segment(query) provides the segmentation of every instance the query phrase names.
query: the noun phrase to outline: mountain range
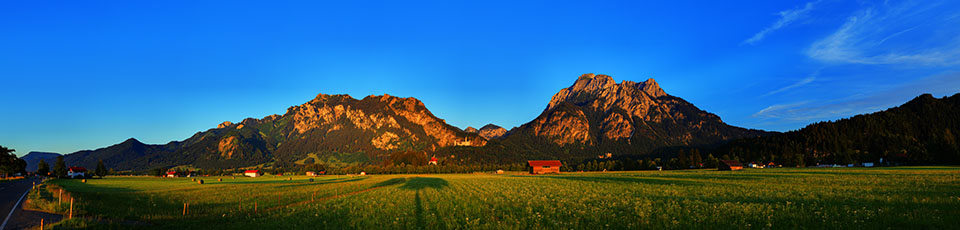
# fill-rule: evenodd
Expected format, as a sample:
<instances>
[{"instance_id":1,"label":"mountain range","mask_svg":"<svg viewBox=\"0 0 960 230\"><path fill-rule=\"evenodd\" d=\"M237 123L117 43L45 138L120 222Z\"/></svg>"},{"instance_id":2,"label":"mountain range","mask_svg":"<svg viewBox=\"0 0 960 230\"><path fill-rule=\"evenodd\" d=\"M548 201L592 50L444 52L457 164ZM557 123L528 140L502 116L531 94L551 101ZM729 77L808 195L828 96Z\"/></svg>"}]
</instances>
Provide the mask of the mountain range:
<instances>
[{"instance_id":1,"label":"mountain range","mask_svg":"<svg viewBox=\"0 0 960 230\"><path fill-rule=\"evenodd\" d=\"M185 140L150 146L132 138L121 143L100 149L75 152L64 156L68 164L92 167L101 159L111 168L119 170L140 170L161 167L185 166L209 169L219 169L261 166L288 167L316 163L338 166L372 164L411 163L410 156L420 159L435 156L446 162L469 164L511 164L533 159L557 159L576 162L604 156L649 156L653 154L664 154L664 150L682 146L722 149L732 140L754 140L777 137L783 134L732 126L725 123L716 115L702 110L681 98L667 94L652 78L642 82L624 81L618 83L608 75L583 74L572 85L556 92L539 116L531 121L509 130L489 123L479 129L471 127L462 130L433 115L422 102L414 98L404 98L387 95L371 95L359 100L346 95L320 94L306 103L288 108L286 112L259 118L248 118L236 123L227 121L205 131L198 132Z\"/></svg>"}]
</instances>

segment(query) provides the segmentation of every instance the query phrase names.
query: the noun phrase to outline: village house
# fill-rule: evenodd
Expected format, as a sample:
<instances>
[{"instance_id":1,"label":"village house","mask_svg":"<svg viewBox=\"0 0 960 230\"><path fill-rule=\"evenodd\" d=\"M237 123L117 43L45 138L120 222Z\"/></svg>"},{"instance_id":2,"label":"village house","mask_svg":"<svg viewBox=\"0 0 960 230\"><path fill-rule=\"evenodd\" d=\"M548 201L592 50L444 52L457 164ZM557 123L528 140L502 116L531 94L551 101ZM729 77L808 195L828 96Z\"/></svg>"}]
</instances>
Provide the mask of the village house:
<instances>
[{"instance_id":1,"label":"village house","mask_svg":"<svg viewBox=\"0 0 960 230\"><path fill-rule=\"evenodd\" d=\"M560 168L563 164L558 160L532 160L528 162L529 168L531 174L539 174L556 173L560 173Z\"/></svg>"},{"instance_id":2,"label":"village house","mask_svg":"<svg viewBox=\"0 0 960 230\"><path fill-rule=\"evenodd\" d=\"M247 170L244 172L244 176L251 177L258 177L264 175L258 170Z\"/></svg>"},{"instance_id":3,"label":"village house","mask_svg":"<svg viewBox=\"0 0 960 230\"><path fill-rule=\"evenodd\" d=\"M309 176L317 176L317 173L313 171L308 171L304 173L306 174L304 175Z\"/></svg>"},{"instance_id":4,"label":"village house","mask_svg":"<svg viewBox=\"0 0 960 230\"><path fill-rule=\"evenodd\" d=\"M731 160L721 160L719 166L718 165L718 170L723 171L729 171L742 170L743 166L740 162Z\"/></svg>"},{"instance_id":5,"label":"village house","mask_svg":"<svg viewBox=\"0 0 960 230\"><path fill-rule=\"evenodd\" d=\"M176 171L169 171L166 173L166 177L177 177Z\"/></svg>"},{"instance_id":6,"label":"village house","mask_svg":"<svg viewBox=\"0 0 960 230\"><path fill-rule=\"evenodd\" d=\"M435 157L431 157L431 158L428 162L428 164L433 165L437 165L438 163L438 159Z\"/></svg>"},{"instance_id":7,"label":"village house","mask_svg":"<svg viewBox=\"0 0 960 230\"><path fill-rule=\"evenodd\" d=\"M72 166L74 167L68 167L68 169L67 176L71 178L82 178L86 177L86 172L87 170L85 168L77 166Z\"/></svg>"}]
</instances>

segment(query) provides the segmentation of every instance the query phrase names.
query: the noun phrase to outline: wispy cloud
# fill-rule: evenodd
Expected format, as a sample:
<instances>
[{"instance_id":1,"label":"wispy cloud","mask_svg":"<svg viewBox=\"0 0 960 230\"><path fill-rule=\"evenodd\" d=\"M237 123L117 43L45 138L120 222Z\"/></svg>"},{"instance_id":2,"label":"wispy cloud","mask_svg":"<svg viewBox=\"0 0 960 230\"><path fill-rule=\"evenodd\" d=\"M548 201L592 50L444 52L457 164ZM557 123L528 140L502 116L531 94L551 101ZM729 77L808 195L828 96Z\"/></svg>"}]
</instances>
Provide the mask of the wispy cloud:
<instances>
[{"instance_id":1,"label":"wispy cloud","mask_svg":"<svg viewBox=\"0 0 960 230\"><path fill-rule=\"evenodd\" d=\"M753 45L759 42L764 39L767 35L788 25L804 17L812 10L813 10L815 5L821 1L817 0L819 1L809 2L804 5L803 8L799 8L781 11L777 14L780 16L778 20L771 25L741 43L741 45L748 44Z\"/></svg>"},{"instance_id":2,"label":"wispy cloud","mask_svg":"<svg viewBox=\"0 0 960 230\"><path fill-rule=\"evenodd\" d=\"M792 89L809 84L816 80L817 76L820 72L818 71L805 78L792 84L772 91L762 96L764 97L783 92Z\"/></svg>"},{"instance_id":3,"label":"wispy cloud","mask_svg":"<svg viewBox=\"0 0 960 230\"><path fill-rule=\"evenodd\" d=\"M930 65L943 66L960 64L960 26L960 17L955 17L955 13L939 9L936 4L924 1L918 3L908 1L892 5L884 4L868 7L849 16L838 29L826 37L813 43L805 52L808 57L828 63L841 64L866 64L873 65L896 64Z\"/></svg>"},{"instance_id":4,"label":"wispy cloud","mask_svg":"<svg viewBox=\"0 0 960 230\"><path fill-rule=\"evenodd\" d=\"M753 114L752 117L773 118L782 118L783 112L789 112L793 110L798 107L805 105L812 101L802 101L800 102L791 103L785 104L777 104L769 106Z\"/></svg>"}]
</instances>

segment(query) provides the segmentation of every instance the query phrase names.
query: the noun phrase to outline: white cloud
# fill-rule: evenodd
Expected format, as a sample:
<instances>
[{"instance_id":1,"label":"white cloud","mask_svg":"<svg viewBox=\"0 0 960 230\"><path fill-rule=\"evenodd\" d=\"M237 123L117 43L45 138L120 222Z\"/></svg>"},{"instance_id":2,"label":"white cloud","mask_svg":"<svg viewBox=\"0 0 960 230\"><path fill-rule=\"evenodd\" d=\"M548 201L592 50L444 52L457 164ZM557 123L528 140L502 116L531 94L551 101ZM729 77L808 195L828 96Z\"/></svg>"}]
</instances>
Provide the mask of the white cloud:
<instances>
[{"instance_id":1,"label":"white cloud","mask_svg":"<svg viewBox=\"0 0 960 230\"><path fill-rule=\"evenodd\" d=\"M741 45L746 44L753 45L762 40L769 34L786 26L801 18L805 17L810 11L814 9L814 5L820 2L819 0L818 1L810 2L806 3L803 8L794 9L781 11L777 14L781 17L778 20L768 27L746 40L741 43Z\"/></svg>"},{"instance_id":2,"label":"white cloud","mask_svg":"<svg viewBox=\"0 0 960 230\"><path fill-rule=\"evenodd\" d=\"M818 71L813 74L795 83L788 86L783 87L773 91L769 92L762 97L764 97L779 93L808 84L816 80L816 78L819 73L819 71Z\"/></svg>"},{"instance_id":3,"label":"white cloud","mask_svg":"<svg viewBox=\"0 0 960 230\"><path fill-rule=\"evenodd\" d=\"M812 101L802 101L800 102L791 103L785 104L777 104L769 106L753 114L752 117L776 118L781 118L784 112L793 110L793 109L809 103Z\"/></svg>"},{"instance_id":4,"label":"white cloud","mask_svg":"<svg viewBox=\"0 0 960 230\"><path fill-rule=\"evenodd\" d=\"M808 57L828 63L837 64L866 64L870 65L903 64L949 66L960 64L960 26L960 17L956 17L953 13L938 7L938 4L905 2L895 5L882 4L861 10L848 17L838 29L826 37L813 43L805 52Z\"/></svg>"}]
</instances>

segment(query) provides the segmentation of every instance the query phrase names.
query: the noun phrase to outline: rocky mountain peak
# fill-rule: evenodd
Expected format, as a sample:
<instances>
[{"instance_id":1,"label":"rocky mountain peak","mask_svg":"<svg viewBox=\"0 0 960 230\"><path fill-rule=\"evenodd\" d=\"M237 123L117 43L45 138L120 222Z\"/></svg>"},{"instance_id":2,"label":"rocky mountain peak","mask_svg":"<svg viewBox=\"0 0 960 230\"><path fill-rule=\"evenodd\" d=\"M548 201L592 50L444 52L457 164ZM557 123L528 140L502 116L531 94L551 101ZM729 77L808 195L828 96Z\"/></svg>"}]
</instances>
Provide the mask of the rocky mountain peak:
<instances>
[{"instance_id":1,"label":"rocky mountain peak","mask_svg":"<svg viewBox=\"0 0 960 230\"><path fill-rule=\"evenodd\" d=\"M464 131L470 133L475 133L479 131L476 128L468 126Z\"/></svg>"},{"instance_id":2,"label":"rocky mountain peak","mask_svg":"<svg viewBox=\"0 0 960 230\"><path fill-rule=\"evenodd\" d=\"M595 91L606 88L616 85L612 77L605 75L601 74L597 75L590 73L581 75L577 80L568 90L576 92L577 91Z\"/></svg>"},{"instance_id":3,"label":"rocky mountain peak","mask_svg":"<svg viewBox=\"0 0 960 230\"><path fill-rule=\"evenodd\" d=\"M379 101L384 103L388 106L409 111L413 111L419 108L425 108L423 102L418 99L411 97L399 97L387 94L379 96L375 95L371 95L363 99L367 100L369 98L373 100Z\"/></svg>"},{"instance_id":4,"label":"rocky mountain peak","mask_svg":"<svg viewBox=\"0 0 960 230\"><path fill-rule=\"evenodd\" d=\"M664 91L653 78L650 78L644 82L641 89L648 94L654 97L659 97L668 95L664 92Z\"/></svg>"},{"instance_id":5,"label":"rocky mountain peak","mask_svg":"<svg viewBox=\"0 0 960 230\"><path fill-rule=\"evenodd\" d=\"M562 89L556 94L552 98L546 110L554 108L561 103L567 101L574 103L581 103L589 101L596 101L604 104L594 104L596 105L608 110L612 103L629 104L644 104L644 106L651 104L654 99L667 95L652 78L640 83L625 80L618 84L615 81L611 76L599 74L582 74L572 86Z\"/></svg>"},{"instance_id":6,"label":"rocky mountain peak","mask_svg":"<svg viewBox=\"0 0 960 230\"><path fill-rule=\"evenodd\" d=\"M341 101L347 99L353 99L350 95L344 94L339 94L333 95L320 93L312 100L308 102L308 104L325 103L332 100L339 101Z\"/></svg>"},{"instance_id":7,"label":"rocky mountain peak","mask_svg":"<svg viewBox=\"0 0 960 230\"><path fill-rule=\"evenodd\" d=\"M507 130L499 126L492 124L488 124L484 126L478 131L479 136L483 137L488 140L493 139L498 139L504 135L506 134Z\"/></svg>"},{"instance_id":8,"label":"rocky mountain peak","mask_svg":"<svg viewBox=\"0 0 960 230\"><path fill-rule=\"evenodd\" d=\"M537 119L524 125L518 132L528 132L534 136L545 137L559 145L578 143L590 145L623 141L629 144L638 139L654 140L661 144L683 145L695 143L711 143L736 137L756 135L738 127L727 126L715 115L701 110L682 99L668 95L653 78L638 82L624 80L617 85L612 77L606 75L584 74L577 79L572 86L562 89L553 96L547 107Z\"/></svg>"}]
</instances>

